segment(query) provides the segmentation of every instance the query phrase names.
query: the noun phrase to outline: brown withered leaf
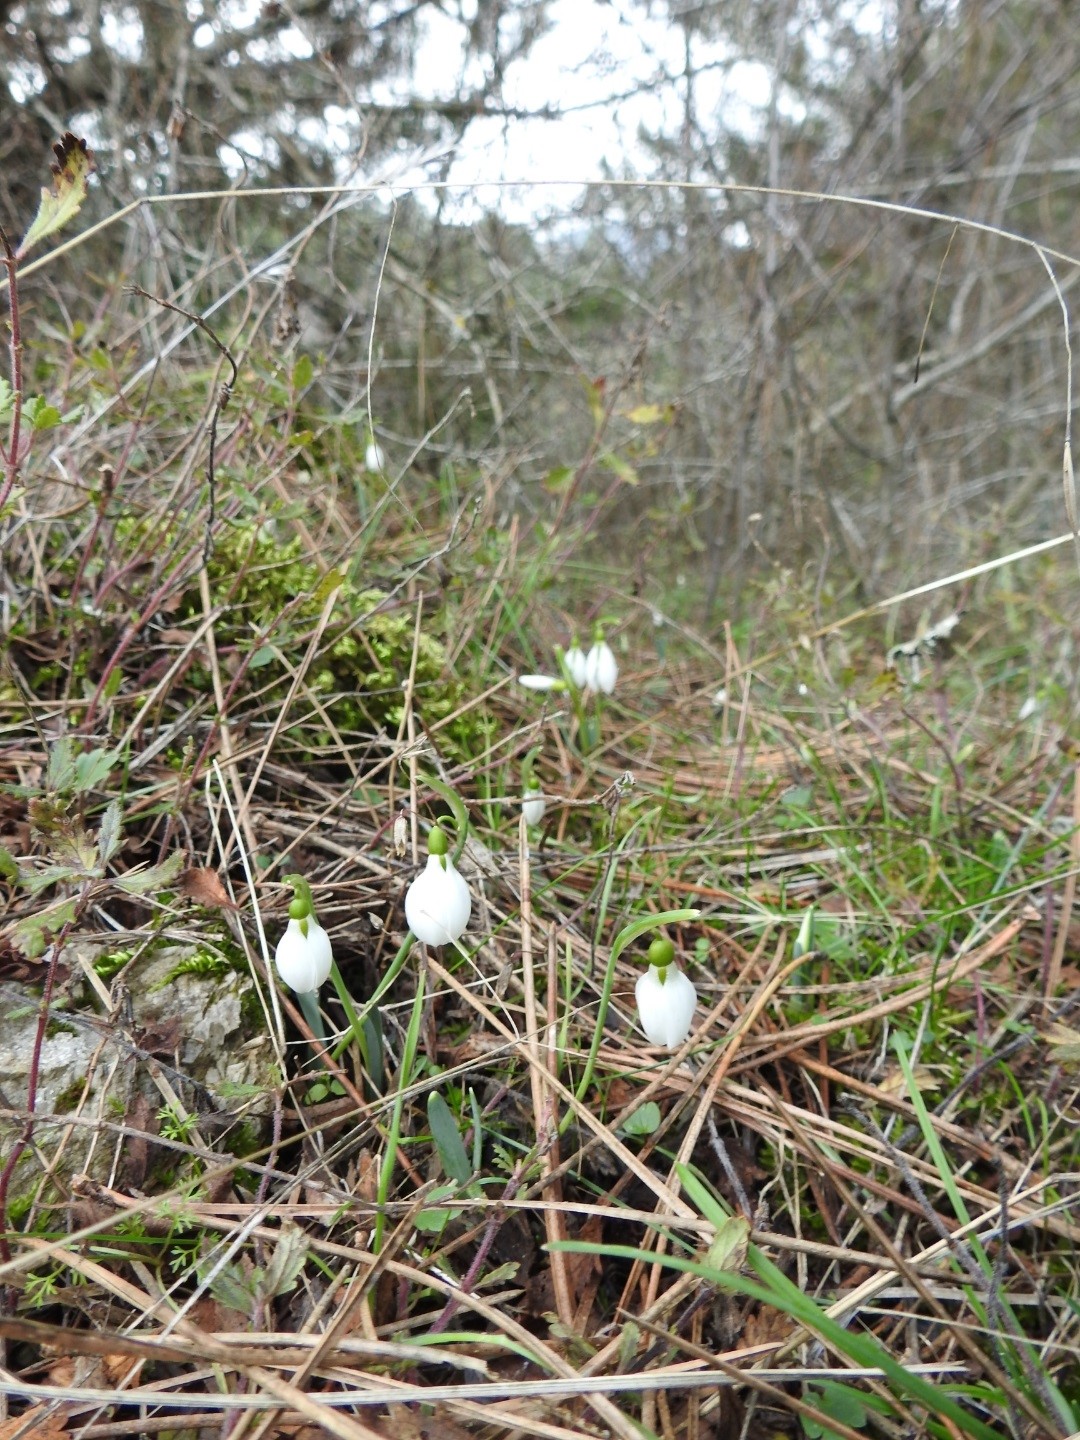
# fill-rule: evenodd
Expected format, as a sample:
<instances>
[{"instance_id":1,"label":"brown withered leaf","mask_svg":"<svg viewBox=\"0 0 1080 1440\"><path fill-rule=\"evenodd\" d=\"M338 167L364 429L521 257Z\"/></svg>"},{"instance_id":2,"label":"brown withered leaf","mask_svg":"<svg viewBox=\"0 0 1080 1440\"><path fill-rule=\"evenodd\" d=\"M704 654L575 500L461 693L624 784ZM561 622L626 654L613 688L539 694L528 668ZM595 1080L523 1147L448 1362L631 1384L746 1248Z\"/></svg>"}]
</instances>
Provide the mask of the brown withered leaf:
<instances>
[{"instance_id":1,"label":"brown withered leaf","mask_svg":"<svg viewBox=\"0 0 1080 1440\"><path fill-rule=\"evenodd\" d=\"M170 1016L155 1022L136 1032L136 1040L140 1049L151 1055L159 1055L166 1058L174 1056L182 1038L182 1028L179 1016Z\"/></svg>"},{"instance_id":2,"label":"brown withered leaf","mask_svg":"<svg viewBox=\"0 0 1080 1440\"><path fill-rule=\"evenodd\" d=\"M149 1143L143 1132L156 1133L158 1126L157 1116L147 1097L141 1093L137 1093L125 1118L125 1125L131 1127L131 1132L125 1134L122 1171L124 1184L127 1188L141 1189L146 1176L149 1156Z\"/></svg>"},{"instance_id":3,"label":"brown withered leaf","mask_svg":"<svg viewBox=\"0 0 1080 1440\"><path fill-rule=\"evenodd\" d=\"M211 908L227 909L235 911L239 908L230 898L217 871L209 867L190 867L179 877L178 887L182 894L196 903Z\"/></svg>"}]
</instances>

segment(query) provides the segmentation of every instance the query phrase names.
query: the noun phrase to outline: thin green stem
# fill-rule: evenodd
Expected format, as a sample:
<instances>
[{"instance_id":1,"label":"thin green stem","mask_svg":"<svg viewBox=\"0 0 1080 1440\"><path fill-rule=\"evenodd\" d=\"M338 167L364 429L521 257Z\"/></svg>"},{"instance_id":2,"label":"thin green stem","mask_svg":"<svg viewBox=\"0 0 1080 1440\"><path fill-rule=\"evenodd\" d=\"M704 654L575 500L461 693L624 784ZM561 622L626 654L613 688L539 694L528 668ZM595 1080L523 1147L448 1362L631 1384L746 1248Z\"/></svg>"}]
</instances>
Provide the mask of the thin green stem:
<instances>
[{"instance_id":1,"label":"thin green stem","mask_svg":"<svg viewBox=\"0 0 1080 1440\"><path fill-rule=\"evenodd\" d=\"M409 1085L418 1044L425 988L425 970L418 971L416 992L404 1046L385 1153L380 1171L377 1197L378 1207L372 1248L376 1254L380 1253L385 1227L385 1208L396 1163L405 1093Z\"/></svg>"}]
</instances>

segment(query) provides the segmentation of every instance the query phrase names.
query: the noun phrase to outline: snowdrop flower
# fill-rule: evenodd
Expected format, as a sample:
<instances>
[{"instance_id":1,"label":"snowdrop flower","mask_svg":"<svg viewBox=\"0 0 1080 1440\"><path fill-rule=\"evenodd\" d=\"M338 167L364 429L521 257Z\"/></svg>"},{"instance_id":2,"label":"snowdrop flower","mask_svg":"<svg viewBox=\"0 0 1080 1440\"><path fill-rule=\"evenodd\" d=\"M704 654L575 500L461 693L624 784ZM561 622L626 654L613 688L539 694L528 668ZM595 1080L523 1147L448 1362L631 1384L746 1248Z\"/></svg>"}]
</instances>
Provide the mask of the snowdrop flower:
<instances>
[{"instance_id":1,"label":"snowdrop flower","mask_svg":"<svg viewBox=\"0 0 1080 1440\"><path fill-rule=\"evenodd\" d=\"M563 657L567 673L575 686L579 689L585 689L587 682L587 657L580 647L575 636L570 648Z\"/></svg>"},{"instance_id":2,"label":"snowdrop flower","mask_svg":"<svg viewBox=\"0 0 1080 1440\"><path fill-rule=\"evenodd\" d=\"M471 897L467 884L455 867L449 852L449 842L445 833L437 826L430 831L428 838L429 855L425 869L411 883L405 897L405 914L410 929L418 939L428 944L439 946L454 943L464 932L471 916Z\"/></svg>"},{"instance_id":3,"label":"snowdrop flower","mask_svg":"<svg viewBox=\"0 0 1080 1440\"><path fill-rule=\"evenodd\" d=\"M327 933L315 919L309 886L299 877L290 877L296 893L289 907L290 920L285 933L276 947L275 964L281 979L297 993L302 994L316 991L329 976L333 961L331 944Z\"/></svg>"},{"instance_id":4,"label":"snowdrop flower","mask_svg":"<svg viewBox=\"0 0 1080 1440\"><path fill-rule=\"evenodd\" d=\"M564 689L565 685L563 681L556 677L540 674L526 674L517 676L519 684L525 688L540 691L551 691Z\"/></svg>"},{"instance_id":5,"label":"snowdrop flower","mask_svg":"<svg viewBox=\"0 0 1080 1440\"><path fill-rule=\"evenodd\" d=\"M1029 695L1025 700L1021 706L1018 713L1018 722L1024 722L1037 714L1041 707L1039 699L1033 695Z\"/></svg>"},{"instance_id":6,"label":"snowdrop flower","mask_svg":"<svg viewBox=\"0 0 1080 1440\"><path fill-rule=\"evenodd\" d=\"M591 690L609 695L614 691L618 675L618 666L614 655L610 647L602 638L598 638L589 651L585 659L585 686Z\"/></svg>"},{"instance_id":7,"label":"snowdrop flower","mask_svg":"<svg viewBox=\"0 0 1080 1440\"><path fill-rule=\"evenodd\" d=\"M535 786L526 787L522 808L527 826L538 826L541 822L546 810L546 804L540 788Z\"/></svg>"},{"instance_id":8,"label":"snowdrop flower","mask_svg":"<svg viewBox=\"0 0 1080 1440\"><path fill-rule=\"evenodd\" d=\"M365 469L370 473L376 474L381 473L385 470L385 453L376 440L372 439L366 447L365 456Z\"/></svg>"},{"instance_id":9,"label":"snowdrop flower","mask_svg":"<svg viewBox=\"0 0 1080 1440\"><path fill-rule=\"evenodd\" d=\"M726 688L721 687L713 694L711 702L712 706L716 709L721 709L728 703L728 693Z\"/></svg>"},{"instance_id":10,"label":"snowdrop flower","mask_svg":"<svg viewBox=\"0 0 1080 1440\"><path fill-rule=\"evenodd\" d=\"M674 947L670 940L658 939L649 946L649 969L638 978L635 992L641 1026L651 1044L674 1048L680 1045L690 1032L696 1004L696 992L692 983L674 963Z\"/></svg>"}]
</instances>

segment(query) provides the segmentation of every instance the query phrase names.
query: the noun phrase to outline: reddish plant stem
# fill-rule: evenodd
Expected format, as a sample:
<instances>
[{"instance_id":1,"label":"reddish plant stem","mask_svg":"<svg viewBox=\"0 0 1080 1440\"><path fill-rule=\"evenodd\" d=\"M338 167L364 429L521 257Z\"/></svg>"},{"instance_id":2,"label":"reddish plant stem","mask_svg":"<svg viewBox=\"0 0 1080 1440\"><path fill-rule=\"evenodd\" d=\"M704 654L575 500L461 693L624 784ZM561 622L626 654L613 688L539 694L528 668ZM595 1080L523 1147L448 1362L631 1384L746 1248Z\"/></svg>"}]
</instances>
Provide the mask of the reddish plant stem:
<instances>
[{"instance_id":1,"label":"reddish plant stem","mask_svg":"<svg viewBox=\"0 0 1080 1440\"><path fill-rule=\"evenodd\" d=\"M11 1261L11 1255L8 1234L7 1199L10 1183L19 1160L32 1139L35 1122L35 1111L40 1064L52 994L54 988L59 958L75 920L68 920L53 942L42 997L28 1075L26 1105L28 1117L22 1133L15 1143L0 1175L0 1259L5 1265Z\"/></svg>"},{"instance_id":2,"label":"reddish plant stem","mask_svg":"<svg viewBox=\"0 0 1080 1440\"><path fill-rule=\"evenodd\" d=\"M504 1204L514 1199L521 1185L524 1174L524 1165L519 1162L508 1180L501 1203L493 1209L485 1227L484 1233L473 1261L461 1282L459 1295L452 1295L431 1328L428 1334L438 1334L446 1329L461 1303L461 1297L470 1294L477 1281L506 1215Z\"/></svg>"},{"instance_id":3,"label":"reddish plant stem","mask_svg":"<svg viewBox=\"0 0 1080 1440\"><path fill-rule=\"evenodd\" d=\"M4 252L4 263L7 270L11 336L10 346L13 395L11 425L5 475L0 491L0 510L7 501L18 477L23 391L22 338L17 283L17 259L6 233L0 227L0 239Z\"/></svg>"},{"instance_id":4,"label":"reddish plant stem","mask_svg":"<svg viewBox=\"0 0 1080 1440\"><path fill-rule=\"evenodd\" d=\"M151 595L137 617L128 624L112 654L106 664L88 708L81 730L85 732L90 730L96 717L98 707L110 677L138 634L174 587L178 584L178 576L191 557L190 553L181 564Z\"/></svg>"}]
</instances>

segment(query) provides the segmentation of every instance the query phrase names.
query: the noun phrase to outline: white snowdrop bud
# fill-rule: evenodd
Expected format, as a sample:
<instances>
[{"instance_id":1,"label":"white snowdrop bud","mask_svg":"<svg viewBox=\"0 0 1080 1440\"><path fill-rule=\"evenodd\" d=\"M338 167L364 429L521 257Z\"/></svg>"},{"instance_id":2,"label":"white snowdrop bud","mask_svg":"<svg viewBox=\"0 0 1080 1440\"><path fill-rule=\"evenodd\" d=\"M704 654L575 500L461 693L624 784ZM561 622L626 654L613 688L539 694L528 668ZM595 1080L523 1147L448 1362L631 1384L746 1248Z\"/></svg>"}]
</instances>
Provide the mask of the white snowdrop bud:
<instances>
[{"instance_id":1,"label":"white snowdrop bud","mask_svg":"<svg viewBox=\"0 0 1080 1440\"><path fill-rule=\"evenodd\" d=\"M454 865L445 833L435 826L427 837L430 852L425 868L410 884L405 900L405 914L410 929L416 937L427 944L438 946L455 943L464 932L471 916L471 897L467 884Z\"/></svg>"},{"instance_id":2,"label":"white snowdrop bud","mask_svg":"<svg viewBox=\"0 0 1080 1440\"><path fill-rule=\"evenodd\" d=\"M650 966L637 980L635 993L641 1026L651 1044L674 1048L680 1045L690 1032L696 1005L696 989L674 962L674 948L669 940L658 939L649 947Z\"/></svg>"},{"instance_id":3,"label":"white snowdrop bud","mask_svg":"<svg viewBox=\"0 0 1080 1440\"><path fill-rule=\"evenodd\" d=\"M546 809L546 803L540 789L536 787L531 787L526 790L522 806L523 813L528 826L538 826L543 819Z\"/></svg>"},{"instance_id":4,"label":"white snowdrop bud","mask_svg":"<svg viewBox=\"0 0 1080 1440\"><path fill-rule=\"evenodd\" d=\"M586 656L585 681L587 688L609 695L614 691L618 676L618 667L614 654L606 641L596 641Z\"/></svg>"},{"instance_id":5,"label":"white snowdrop bud","mask_svg":"<svg viewBox=\"0 0 1080 1440\"><path fill-rule=\"evenodd\" d=\"M305 919L291 918L285 933L277 945L275 956L276 967L282 980L299 994L316 991L329 976L333 960L331 944L327 932L310 916Z\"/></svg>"},{"instance_id":6,"label":"white snowdrop bud","mask_svg":"<svg viewBox=\"0 0 1080 1440\"><path fill-rule=\"evenodd\" d=\"M566 669L574 685L580 689L586 688L587 680L587 657L580 647L575 641L564 657Z\"/></svg>"}]
</instances>

